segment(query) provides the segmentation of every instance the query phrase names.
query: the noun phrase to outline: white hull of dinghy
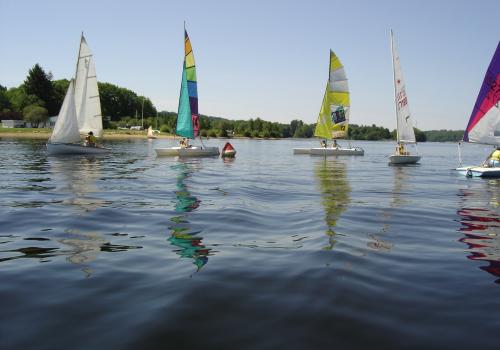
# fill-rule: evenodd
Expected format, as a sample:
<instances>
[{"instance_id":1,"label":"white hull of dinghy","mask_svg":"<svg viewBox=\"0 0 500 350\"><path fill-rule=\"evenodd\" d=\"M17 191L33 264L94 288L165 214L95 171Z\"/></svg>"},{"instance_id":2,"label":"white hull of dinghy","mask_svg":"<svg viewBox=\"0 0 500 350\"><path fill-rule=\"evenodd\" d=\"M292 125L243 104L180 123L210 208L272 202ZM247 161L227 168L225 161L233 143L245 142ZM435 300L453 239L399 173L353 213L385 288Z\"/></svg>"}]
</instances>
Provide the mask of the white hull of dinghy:
<instances>
[{"instance_id":1,"label":"white hull of dinghy","mask_svg":"<svg viewBox=\"0 0 500 350\"><path fill-rule=\"evenodd\" d=\"M111 152L111 149L100 147L86 146L79 144L57 143L47 143L47 148L48 154L52 155L75 154L103 154Z\"/></svg>"},{"instance_id":2,"label":"white hull of dinghy","mask_svg":"<svg viewBox=\"0 0 500 350\"><path fill-rule=\"evenodd\" d=\"M328 156L349 155L356 155L363 156L365 151L361 148L325 148L319 147L317 148L294 148L293 150L294 154L306 154L315 155Z\"/></svg>"},{"instance_id":3,"label":"white hull of dinghy","mask_svg":"<svg viewBox=\"0 0 500 350\"><path fill-rule=\"evenodd\" d=\"M183 148L179 147L172 147L170 148L156 148L155 151L158 156L168 156L191 157L203 157L218 156L220 153L218 147L206 147L202 148L198 147Z\"/></svg>"},{"instance_id":4,"label":"white hull of dinghy","mask_svg":"<svg viewBox=\"0 0 500 350\"><path fill-rule=\"evenodd\" d=\"M464 167L456 168L456 170L462 173L466 176L471 177L496 178L500 178L500 167L493 167L473 166L467 166L469 167Z\"/></svg>"},{"instance_id":5,"label":"white hull of dinghy","mask_svg":"<svg viewBox=\"0 0 500 350\"><path fill-rule=\"evenodd\" d=\"M421 157L422 156L412 155L393 155L389 156L390 164L414 164L420 161Z\"/></svg>"}]
</instances>

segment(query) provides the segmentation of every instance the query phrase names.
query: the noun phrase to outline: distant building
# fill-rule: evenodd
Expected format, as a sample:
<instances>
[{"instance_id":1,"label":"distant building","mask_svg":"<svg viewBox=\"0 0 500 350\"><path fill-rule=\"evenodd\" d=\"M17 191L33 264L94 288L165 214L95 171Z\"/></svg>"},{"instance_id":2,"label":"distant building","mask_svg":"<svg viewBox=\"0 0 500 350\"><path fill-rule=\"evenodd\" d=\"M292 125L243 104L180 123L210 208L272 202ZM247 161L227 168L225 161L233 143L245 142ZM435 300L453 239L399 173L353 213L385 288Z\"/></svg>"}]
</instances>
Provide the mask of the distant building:
<instances>
[{"instance_id":1,"label":"distant building","mask_svg":"<svg viewBox=\"0 0 500 350\"><path fill-rule=\"evenodd\" d=\"M45 122L39 124L38 127L41 128L54 128L55 124L57 120L58 116L51 116L53 117L49 117L49 119Z\"/></svg>"},{"instance_id":2,"label":"distant building","mask_svg":"<svg viewBox=\"0 0 500 350\"><path fill-rule=\"evenodd\" d=\"M23 120L2 120L2 127L5 128L18 128L31 127L31 124L29 123L28 122L29 126L26 126L27 123Z\"/></svg>"}]
</instances>

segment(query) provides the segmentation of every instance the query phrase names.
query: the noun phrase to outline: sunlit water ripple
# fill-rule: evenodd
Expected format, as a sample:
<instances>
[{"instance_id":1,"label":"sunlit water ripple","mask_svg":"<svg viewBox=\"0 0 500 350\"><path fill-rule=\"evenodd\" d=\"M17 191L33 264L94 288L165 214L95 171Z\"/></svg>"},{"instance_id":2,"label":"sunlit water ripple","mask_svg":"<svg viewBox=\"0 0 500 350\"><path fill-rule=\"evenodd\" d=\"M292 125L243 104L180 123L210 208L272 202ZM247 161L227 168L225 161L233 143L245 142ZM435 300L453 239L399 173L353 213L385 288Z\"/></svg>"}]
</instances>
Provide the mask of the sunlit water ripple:
<instances>
[{"instance_id":1,"label":"sunlit water ripple","mask_svg":"<svg viewBox=\"0 0 500 350\"><path fill-rule=\"evenodd\" d=\"M366 150L365 157L315 157L292 154L292 148L315 144L310 140L231 140L238 152L235 160L155 158L154 147L170 144L168 140L109 142L114 154L102 157L47 157L42 141L0 139L2 172L0 179L0 349L142 349L175 348L231 349L380 348L497 348L500 337L500 180L466 179L450 170L458 164L455 144L421 143L422 165L390 167L386 163L394 145L388 142L355 142ZM488 149L471 145L462 151L468 164L481 162ZM207 144L222 146L221 140L208 140Z\"/></svg>"}]
</instances>

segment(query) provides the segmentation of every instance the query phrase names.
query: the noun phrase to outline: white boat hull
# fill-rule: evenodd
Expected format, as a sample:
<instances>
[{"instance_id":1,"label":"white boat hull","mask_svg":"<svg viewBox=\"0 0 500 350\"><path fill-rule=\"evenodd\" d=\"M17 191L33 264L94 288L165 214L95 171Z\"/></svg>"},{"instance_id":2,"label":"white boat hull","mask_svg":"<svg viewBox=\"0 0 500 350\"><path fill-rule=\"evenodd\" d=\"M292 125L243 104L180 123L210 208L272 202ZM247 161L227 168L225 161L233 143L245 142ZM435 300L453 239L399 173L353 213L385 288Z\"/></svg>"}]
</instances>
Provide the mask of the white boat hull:
<instances>
[{"instance_id":1,"label":"white boat hull","mask_svg":"<svg viewBox=\"0 0 500 350\"><path fill-rule=\"evenodd\" d=\"M198 147L183 148L179 147L173 147L169 148L155 148L155 153L156 151L157 156L167 156L190 157L203 157L218 156L220 153L218 147L206 147L202 148Z\"/></svg>"},{"instance_id":2,"label":"white boat hull","mask_svg":"<svg viewBox=\"0 0 500 350\"><path fill-rule=\"evenodd\" d=\"M47 143L47 148L48 154L53 155L76 154L101 154L110 153L111 149L100 147L87 146L79 144L54 143Z\"/></svg>"},{"instance_id":3,"label":"white boat hull","mask_svg":"<svg viewBox=\"0 0 500 350\"><path fill-rule=\"evenodd\" d=\"M464 167L456 168L456 170L462 172L465 176L472 177L495 178L500 178L500 167L494 167L472 166L467 166L469 167Z\"/></svg>"},{"instance_id":4,"label":"white boat hull","mask_svg":"<svg viewBox=\"0 0 500 350\"><path fill-rule=\"evenodd\" d=\"M363 156L365 151L361 148L325 148L319 147L317 148L294 148L293 150L294 154L306 154L315 155L328 156L349 155L356 155Z\"/></svg>"},{"instance_id":5,"label":"white boat hull","mask_svg":"<svg viewBox=\"0 0 500 350\"><path fill-rule=\"evenodd\" d=\"M422 156L414 155L391 155L389 158L390 164L414 164L420 161L421 157Z\"/></svg>"}]
</instances>

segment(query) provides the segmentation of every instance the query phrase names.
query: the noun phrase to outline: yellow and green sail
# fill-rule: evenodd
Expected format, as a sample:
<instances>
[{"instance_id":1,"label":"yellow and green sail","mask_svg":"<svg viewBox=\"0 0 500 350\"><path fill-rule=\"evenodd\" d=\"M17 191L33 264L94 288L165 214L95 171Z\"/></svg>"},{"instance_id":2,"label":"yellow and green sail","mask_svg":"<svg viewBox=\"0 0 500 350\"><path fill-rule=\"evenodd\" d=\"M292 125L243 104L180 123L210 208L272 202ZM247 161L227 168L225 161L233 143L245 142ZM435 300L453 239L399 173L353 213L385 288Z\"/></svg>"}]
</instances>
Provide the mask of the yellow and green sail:
<instances>
[{"instance_id":1,"label":"yellow and green sail","mask_svg":"<svg viewBox=\"0 0 500 350\"><path fill-rule=\"evenodd\" d=\"M347 137L350 108L350 101L349 96L348 83L344 68L340 61L333 51L330 50L330 55L329 78L327 84L314 135L326 139L343 138Z\"/></svg>"},{"instance_id":2,"label":"yellow and green sail","mask_svg":"<svg viewBox=\"0 0 500 350\"><path fill-rule=\"evenodd\" d=\"M186 30L184 30L185 38L185 55L183 65L182 80L181 87L178 110L178 114L176 130L176 134L188 138L193 138L198 135L199 127L198 101L197 86L196 69L194 57L189 37Z\"/></svg>"}]
</instances>

